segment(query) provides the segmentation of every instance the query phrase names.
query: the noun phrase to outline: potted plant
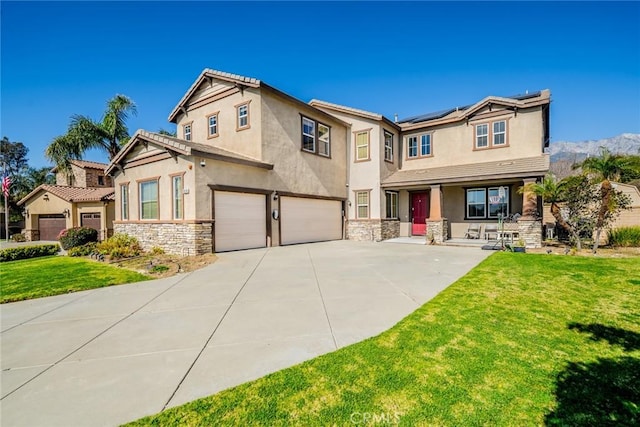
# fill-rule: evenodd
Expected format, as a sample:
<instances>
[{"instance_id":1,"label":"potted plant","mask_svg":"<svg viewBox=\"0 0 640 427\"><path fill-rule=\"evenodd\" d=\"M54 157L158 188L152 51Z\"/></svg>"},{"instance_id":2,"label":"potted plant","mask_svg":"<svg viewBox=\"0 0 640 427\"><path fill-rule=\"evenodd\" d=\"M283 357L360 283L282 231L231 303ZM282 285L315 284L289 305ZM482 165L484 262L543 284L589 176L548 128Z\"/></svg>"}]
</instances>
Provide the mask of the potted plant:
<instances>
[{"instance_id":1,"label":"potted plant","mask_svg":"<svg viewBox=\"0 0 640 427\"><path fill-rule=\"evenodd\" d=\"M513 246L512 250L514 251L512 252L520 252L525 253L526 251L525 243L524 239L520 238Z\"/></svg>"}]
</instances>

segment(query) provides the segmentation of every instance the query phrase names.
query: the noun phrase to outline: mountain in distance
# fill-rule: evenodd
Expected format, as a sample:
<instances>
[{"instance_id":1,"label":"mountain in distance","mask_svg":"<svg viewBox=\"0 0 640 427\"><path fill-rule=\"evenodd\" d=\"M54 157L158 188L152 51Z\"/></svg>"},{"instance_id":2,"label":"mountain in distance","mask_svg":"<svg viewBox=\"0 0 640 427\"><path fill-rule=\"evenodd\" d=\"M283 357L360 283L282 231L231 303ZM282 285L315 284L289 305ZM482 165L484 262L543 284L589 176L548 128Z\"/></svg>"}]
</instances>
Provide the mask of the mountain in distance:
<instances>
[{"instance_id":1,"label":"mountain in distance","mask_svg":"<svg viewBox=\"0 0 640 427\"><path fill-rule=\"evenodd\" d=\"M569 142L563 141L551 142L549 149L550 157L551 162L568 161L573 163L581 161L588 157L592 157L600 155L601 147L607 148L611 153L627 155L640 155L640 134L624 133L614 137L597 140L591 140L576 142Z\"/></svg>"}]
</instances>

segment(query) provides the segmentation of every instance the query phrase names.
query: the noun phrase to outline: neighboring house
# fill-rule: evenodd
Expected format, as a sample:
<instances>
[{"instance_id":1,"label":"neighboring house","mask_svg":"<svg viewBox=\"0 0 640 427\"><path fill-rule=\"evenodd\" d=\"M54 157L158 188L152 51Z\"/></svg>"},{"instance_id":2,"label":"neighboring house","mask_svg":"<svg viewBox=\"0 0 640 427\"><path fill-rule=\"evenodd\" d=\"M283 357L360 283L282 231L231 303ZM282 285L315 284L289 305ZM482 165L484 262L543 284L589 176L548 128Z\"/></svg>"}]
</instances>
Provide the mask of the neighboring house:
<instances>
[{"instance_id":1,"label":"neighboring house","mask_svg":"<svg viewBox=\"0 0 640 427\"><path fill-rule=\"evenodd\" d=\"M71 163L71 174L66 174L55 169L57 185L42 184L17 203L24 208L25 226L23 233L27 240L57 240L58 233L67 228L83 226L97 229L100 241L113 234L113 222L115 215L115 205L114 190L111 177L105 174L104 169L107 165L102 163L74 160ZM74 186L64 185L72 182Z\"/></svg>"},{"instance_id":2,"label":"neighboring house","mask_svg":"<svg viewBox=\"0 0 640 427\"><path fill-rule=\"evenodd\" d=\"M396 123L378 114L321 101L302 102L256 79L205 69L170 113L169 121L177 124L177 138L139 130L105 169L114 179L117 210L114 230L136 236L146 249L157 245L172 253L193 254L338 239L379 240L393 237L431 234L438 243L450 237L462 237L470 223L497 222L497 214L524 213L520 230L530 246L540 245L541 227L535 198L517 194L517 188L546 174L550 161L545 151L549 141L549 91L508 98L489 97L473 105L431 115L417 117Z\"/></svg>"}]
</instances>

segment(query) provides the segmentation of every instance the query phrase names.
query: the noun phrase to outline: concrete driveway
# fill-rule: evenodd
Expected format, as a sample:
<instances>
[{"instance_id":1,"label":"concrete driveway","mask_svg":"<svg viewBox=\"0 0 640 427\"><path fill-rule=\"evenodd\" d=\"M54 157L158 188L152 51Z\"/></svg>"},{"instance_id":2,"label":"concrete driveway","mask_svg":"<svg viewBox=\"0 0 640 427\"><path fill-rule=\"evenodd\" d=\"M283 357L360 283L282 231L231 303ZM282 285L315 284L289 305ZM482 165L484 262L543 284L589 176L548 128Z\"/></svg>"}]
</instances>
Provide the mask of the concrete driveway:
<instances>
[{"instance_id":1,"label":"concrete driveway","mask_svg":"<svg viewBox=\"0 0 640 427\"><path fill-rule=\"evenodd\" d=\"M487 256L489 252L470 248L337 241L221 254L217 262L199 271L164 279L1 305L2 398L0 405L2 426L53 426L118 425L225 389L373 336L389 328L455 281Z\"/></svg>"}]
</instances>

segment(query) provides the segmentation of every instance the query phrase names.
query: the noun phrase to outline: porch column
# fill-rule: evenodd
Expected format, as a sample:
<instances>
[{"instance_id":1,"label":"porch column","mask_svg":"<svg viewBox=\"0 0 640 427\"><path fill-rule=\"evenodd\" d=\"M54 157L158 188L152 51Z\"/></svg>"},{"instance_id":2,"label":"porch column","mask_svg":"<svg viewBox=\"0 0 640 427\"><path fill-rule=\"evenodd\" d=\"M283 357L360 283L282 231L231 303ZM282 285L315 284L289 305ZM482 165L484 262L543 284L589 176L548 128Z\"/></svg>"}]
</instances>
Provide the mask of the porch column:
<instances>
[{"instance_id":1,"label":"porch column","mask_svg":"<svg viewBox=\"0 0 640 427\"><path fill-rule=\"evenodd\" d=\"M440 185L432 185L430 189L431 189L430 194L430 205L429 220L433 221L442 219L442 194Z\"/></svg>"},{"instance_id":2,"label":"porch column","mask_svg":"<svg viewBox=\"0 0 640 427\"><path fill-rule=\"evenodd\" d=\"M443 244L448 238L448 224L447 219L442 217L442 197L441 184L430 186L430 207L429 216L426 221L427 225L427 231L426 236L428 244Z\"/></svg>"},{"instance_id":3,"label":"porch column","mask_svg":"<svg viewBox=\"0 0 640 427\"><path fill-rule=\"evenodd\" d=\"M523 200L522 204L523 208L522 215L523 219L533 220L537 218L537 196L533 193L526 190L523 194ZM533 178L526 178L528 179L523 179L523 183L525 186L530 183L535 183L537 179Z\"/></svg>"},{"instance_id":4,"label":"porch column","mask_svg":"<svg viewBox=\"0 0 640 427\"><path fill-rule=\"evenodd\" d=\"M531 192L524 191L523 194L523 210L522 215L518 220L518 226L519 238L524 240L526 247L531 248L538 248L542 247L542 222L537 217L537 196ZM535 178L530 178L528 179L523 179L524 185L535 182Z\"/></svg>"}]
</instances>

